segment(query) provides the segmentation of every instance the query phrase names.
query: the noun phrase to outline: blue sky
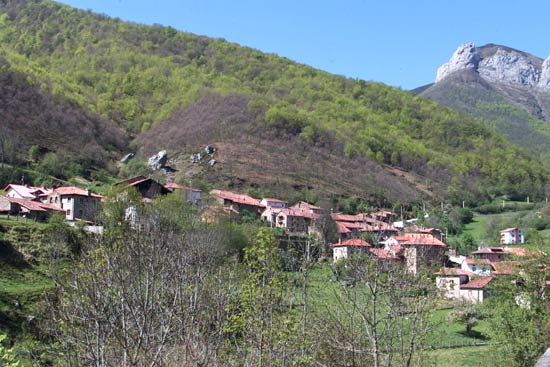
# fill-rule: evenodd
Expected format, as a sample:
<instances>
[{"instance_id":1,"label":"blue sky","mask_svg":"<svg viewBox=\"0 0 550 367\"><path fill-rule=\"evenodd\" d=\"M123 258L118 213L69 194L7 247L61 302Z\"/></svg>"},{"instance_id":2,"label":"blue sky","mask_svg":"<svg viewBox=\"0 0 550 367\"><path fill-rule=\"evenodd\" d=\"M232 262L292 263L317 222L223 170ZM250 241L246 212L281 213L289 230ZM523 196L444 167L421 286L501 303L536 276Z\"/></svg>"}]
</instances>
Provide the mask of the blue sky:
<instances>
[{"instance_id":1,"label":"blue sky","mask_svg":"<svg viewBox=\"0 0 550 367\"><path fill-rule=\"evenodd\" d=\"M232 0L60 0L65 4L139 23L169 25L179 30L219 38L289 58L333 73L371 81L378 81L405 89L410 89L432 82L435 77L437 67L448 60L458 45L472 40L477 46L489 43L503 44L545 58L550 54L550 27L547 19L550 12L550 0L540 0L524 2L507 0L494 1L472 0L395 0L374 1L370 0Z\"/></svg>"}]
</instances>

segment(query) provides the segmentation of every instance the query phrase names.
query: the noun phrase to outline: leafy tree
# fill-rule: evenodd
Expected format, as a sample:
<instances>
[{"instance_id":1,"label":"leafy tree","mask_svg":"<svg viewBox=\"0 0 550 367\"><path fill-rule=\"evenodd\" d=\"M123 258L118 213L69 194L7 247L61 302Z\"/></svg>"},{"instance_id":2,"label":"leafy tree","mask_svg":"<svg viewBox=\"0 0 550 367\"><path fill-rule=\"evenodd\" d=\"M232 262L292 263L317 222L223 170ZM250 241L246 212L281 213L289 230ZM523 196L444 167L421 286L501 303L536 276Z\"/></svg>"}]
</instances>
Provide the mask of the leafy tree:
<instances>
[{"instance_id":1,"label":"leafy tree","mask_svg":"<svg viewBox=\"0 0 550 367\"><path fill-rule=\"evenodd\" d=\"M29 154L29 161L31 162L35 162L39 159L40 155L40 147L36 145L34 145L29 148L28 156Z\"/></svg>"},{"instance_id":2,"label":"leafy tree","mask_svg":"<svg viewBox=\"0 0 550 367\"><path fill-rule=\"evenodd\" d=\"M4 343L7 338L8 337L4 334L0 334L0 363L2 366L9 367L20 367L20 361L17 360L14 350L11 348L6 348L3 343Z\"/></svg>"},{"instance_id":3,"label":"leafy tree","mask_svg":"<svg viewBox=\"0 0 550 367\"><path fill-rule=\"evenodd\" d=\"M233 350L237 351L236 360L240 365L269 366L284 365L286 357L290 360L297 358L297 352L293 340L298 330L298 325L291 315L285 311L288 306L287 295L286 277L282 270L282 265L276 240L272 231L267 228L260 228L255 241L253 245L244 249L244 263L246 267L246 276L242 284L238 297L234 302L233 311L228 320L225 330L231 335Z\"/></svg>"},{"instance_id":4,"label":"leafy tree","mask_svg":"<svg viewBox=\"0 0 550 367\"><path fill-rule=\"evenodd\" d=\"M476 304L469 302L465 301L453 309L453 310L449 315L449 322L459 322L465 325L466 331L467 336L473 336L473 328L478 325L479 321L483 318L483 313L481 308Z\"/></svg>"},{"instance_id":5,"label":"leafy tree","mask_svg":"<svg viewBox=\"0 0 550 367\"><path fill-rule=\"evenodd\" d=\"M548 346L547 343L550 336L550 303L547 280L549 275L547 266L548 260L546 255L544 258L531 259L528 263L524 264L523 269L511 278L496 278L496 284L491 287L492 296L487 299L485 308L488 314L489 332L491 339L496 343L497 351L495 358L501 365L514 366L529 366L534 365L536 361Z\"/></svg>"}]
</instances>

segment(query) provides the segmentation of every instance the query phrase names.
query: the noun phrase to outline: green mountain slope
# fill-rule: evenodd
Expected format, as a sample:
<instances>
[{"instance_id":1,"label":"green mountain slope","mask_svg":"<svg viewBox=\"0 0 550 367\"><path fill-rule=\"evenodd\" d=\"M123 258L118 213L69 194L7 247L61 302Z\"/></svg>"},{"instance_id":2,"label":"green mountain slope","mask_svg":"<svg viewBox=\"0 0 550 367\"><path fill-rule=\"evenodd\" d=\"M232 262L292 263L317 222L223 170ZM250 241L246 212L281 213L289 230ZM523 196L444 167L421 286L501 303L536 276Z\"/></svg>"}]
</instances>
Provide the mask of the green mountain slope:
<instances>
[{"instance_id":1,"label":"green mountain slope","mask_svg":"<svg viewBox=\"0 0 550 367\"><path fill-rule=\"evenodd\" d=\"M483 198L506 193L513 197L542 196L542 183L547 180L548 172L537 159L520 149L510 146L509 142L476 120L409 93L380 84L348 79L311 68L271 54L266 54L218 39L211 39L180 32L168 27L138 25L74 9L48 1L30 0L0 0L0 49L14 70L39 80L41 90L98 114L126 128L129 134L144 133L137 143L150 151L168 146L172 153L186 152L185 146L197 148L197 139L192 127L223 125L223 129L203 129L202 140L237 145L248 137L303 150L320 149L324 155L331 154L350 161L370 162L347 174L373 176L385 165L401 168L419 177L440 195L450 195L458 201L473 196ZM221 96L242 96L246 102L237 107L239 117L229 125L222 114L207 119L193 114L208 95ZM307 165L298 165L296 173L307 183L312 175ZM157 139L164 127L172 129L169 145L166 139ZM381 189L370 185L359 190L367 197ZM327 160L318 169L331 173L335 169ZM245 168L237 173L243 179L249 174ZM261 144L256 144L267 156L271 153ZM329 186L338 187L338 180L329 182ZM295 154L291 148L286 154Z\"/></svg>"},{"instance_id":2,"label":"green mountain slope","mask_svg":"<svg viewBox=\"0 0 550 367\"><path fill-rule=\"evenodd\" d=\"M511 142L545 159L550 157L550 124L532 115L525 109L514 103L488 82L472 71L466 70L457 72L437 83L414 90L420 95L431 99L477 118L509 138ZM523 98L526 104L529 99Z\"/></svg>"}]
</instances>

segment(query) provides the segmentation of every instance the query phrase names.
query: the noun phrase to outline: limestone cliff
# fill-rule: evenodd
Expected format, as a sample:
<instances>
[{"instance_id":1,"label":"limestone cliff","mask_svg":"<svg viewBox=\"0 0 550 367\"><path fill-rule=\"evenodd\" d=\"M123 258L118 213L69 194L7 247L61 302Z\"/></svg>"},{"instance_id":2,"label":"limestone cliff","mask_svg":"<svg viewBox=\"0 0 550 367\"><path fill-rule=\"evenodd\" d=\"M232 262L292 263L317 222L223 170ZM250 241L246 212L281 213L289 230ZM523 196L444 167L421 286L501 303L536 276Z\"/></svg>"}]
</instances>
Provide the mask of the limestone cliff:
<instances>
[{"instance_id":1,"label":"limestone cliff","mask_svg":"<svg viewBox=\"0 0 550 367\"><path fill-rule=\"evenodd\" d=\"M508 47L491 44L477 48L473 43L466 43L459 46L448 62L444 64L437 70L436 83L441 81L456 71L465 70L471 70L475 72L485 80L492 83L497 83L532 90L540 90L544 92L550 92L550 57L544 61L538 57Z\"/></svg>"}]
</instances>

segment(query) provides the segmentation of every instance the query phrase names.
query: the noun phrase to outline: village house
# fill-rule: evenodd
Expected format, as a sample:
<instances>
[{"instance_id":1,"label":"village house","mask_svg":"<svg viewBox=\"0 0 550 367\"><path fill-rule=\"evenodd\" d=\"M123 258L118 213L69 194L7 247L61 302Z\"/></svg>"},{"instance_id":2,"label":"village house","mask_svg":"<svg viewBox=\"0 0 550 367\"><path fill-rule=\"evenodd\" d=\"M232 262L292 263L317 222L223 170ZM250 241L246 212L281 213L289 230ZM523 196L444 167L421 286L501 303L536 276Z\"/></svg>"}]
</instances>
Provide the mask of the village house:
<instances>
[{"instance_id":1,"label":"village house","mask_svg":"<svg viewBox=\"0 0 550 367\"><path fill-rule=\"evenodd\" d=\"M476 251L472 252L472 256L477 259L485 259L491 262L491 263L505 260L507 258L512 254L503 247L484 247L486 248L481 248Z\"/></svg>"},{"instance_id":2,"label":"village house","mask_svg":"<svg viewBox=\"0 0 550 367\"><path fill-rule=\"evenodd\" d=\"M182 194L185 195L187 202L188 202L194 205L198 204L199 200L201 199L201 195L202 191L198 189L195 189L190 187L179 185L175 183L170 183L165 185L165 187L173 192L181 191Z\"/></svg>"},{"instance_id":3,"label":"village house","mask_svg":"<svg viewBox=\"0 0 550 367\"><path fill-rule=\"evenodd\" d=\"M234 209L230 206L213 205L209 205L202 208L201 213L201 221L206 224L211 224L217 222L221 218L228 218L231 222L232 218L236 218L240 213Z\"/></svg>"},{"instance_id":4,"label":"village house","mask_svg":"<svg viewBox=\"0 0 550 367\"><path fill-rule=\"evenodd\" d=\"M331 245L333 252L333 259L336 263L339 259L344 259L349 257L355 254L363 254L368 253L368 251L371 246L367 241L360 239L349 239L344 241L340 241L337 243Z\"/></svg>"},{"instance_id":5,"label":"village house","mask_svg":"<svg viewBox=\"0 0 550 367\"><path fill-rule=\"evenodd\" d=\"M52 193L40 195L40 202L53 205L63 210L68 221L81 221L89 223L94 223L98 217L100 209L100 203L103 197L103 196L93 193L90 190L86 190L72 186L67 187L59 187L50 192Z\"/></svg>"},{"instance_id":6,"label":"village house","mask_svg":"<svg viewBox=\"0 0 550 367\"><path fill-rule=\"evenodd\" d=\"M36 187L25 185L9 184L4 188L5 196L12 198L33 200L37 199L41 195L50 193L53 190L48 188L42 187Z\"/></svg>"},{"instance_id":7,"label":"village house","mask_svg":"<svg viewBox=\"0 0 550 367\"><path fill-rule=\"evenodd\" d=\"M461 298L473 303L483 303L485 295L485 290L488 284L493 280L493 276L487 276L485 277L481 277L471 280L465 284L460 285L460 289L459 293Z\"/></svg>"},{"instance_id":8,"label":"village house","mask_svg":"<svg viewBox=\"0 0 550 367\"><path fill-rule=\"evenodd\" d=\"M456 299L460 297L460 289L461 285L466 284L469 280L473 273L461 269L453 268L441 268L439 272L436 273L436 284L437 288L441 290L443 296L447 298Z\"/></svg>"},{"instance_id":9,"label":"village house","mask_svg":"<svg viewBox=\"0 0 550 367\"><path fill-rule=\"evenodd\" d=\"M323 215L323 210L321 207L313 205L304 201L298 201L297 203L291 206L291 208L301 209L302 210L307 211L313 214L316 214L320 216Z\"/></svg>"},{"instance_id":10,"label":"village house","mask_svg":"<svg viewBox=\"0 0 550 367\"><path fill-rule=\"evenodd\" d=\"M63 212L63 210L54 205L48 204L33 200L4 196L0 196L0 213L7 215L21 216L22 217L38 221L46 221L51 213L56 212Z\"/></svg>"},{"instance_id":11,"label":"village house","mask_svg":"<svg viewBox=\"0 0 550 367\"><path fill-rule=\"evenodd\" d=\"M149 201L156 197L160 195L166 195L173 191L166 187L159 182L149 177L140 175L115 183L114 185L115 187L128 188L135 188L140 195L141 195L145 202Z\"/></svg>"},{"instance_id":12,"label":"village house","mask_svg":"<svg viewBox=\"0 0 550 367\"><path fill-rule=\"evenodd\" d=\"M474 303L482 303L484 299L486 287L493 278L492 276L478 276L475 274L461 269L453 268L441 268L436 277L436 285L442 292L442 297L453 299L462 299Z\"/></svg>"},{"instance_id":13,"label":"village house","mask_svg":"<svg viewBox=\"0 0 550 367\"><path fill-rule=\"evenodd\" d=\"M404 248L398 245L396 246L391 246L387 248L369 248L369 251L372 257L377 263L385 271L389 270L395 266L403 266L404 258L403 254Z\"/></svg>"},{"instance_id":14,"label":"village house","mask_svg":"<svg viewBox=\"0 0 550 367\"><path fill-rule=\"evenodd\" d=\"M310 233L310 225L313 220L319 219L318 215L299 209L283 208L285 209L280 209L276 215L276 227L286 228L292 232Z\"/></svg>"},{"instance_id":15,"label":"village house","mask_svg":"<svg viewBox=\"0 0 550 367\"><path fill-rule=\"evenodd\" d=\"M403 255L405 259L408 270L415 274L416 274L420 266L442 266L445 261L445 243L430 234L420 233L407 233L403 235L391 237L383 242L387 250L392 246L402 246L404 249Z\"/></svg>"},{"instance_id":16,"label":"village house","mask_svg":"<svg viewBox=\"0 0 550 367\"><path fill-rule=\"evenodd\" d=\"M388 224L393 222L397 215L394 212L390 211L377 211L379 212L374 212L369 214L370 217L376 220L381 222L388 223Z\"/></svg>"},{"instance_id":17,"label":"village house","mask_svg":"<svg viewBox=\"0 0 550 367\"><path fill-rule=\"evenodd\" d=\"M331 216L332 220L337 224L337 231L341 239L358 237L357 236L362 233L370 233L373 238L381 240L385 239L389 236L396 235L398 230L388 223L373 218L368 214L362 213L354 215L348 215L340 213L332 213Z\"/></svg>"},{"instance_id":18,"label":"village house","mask_svg":"<svg viewBox=\"0 0 550 367\"><path fill-rule=\"evenodd\" d=\"M210 194L218 204L225 206L229 206L233 209L239 212L247 211L256 215L260 215L261 211L263 211L265 207L259 200L245 194L239 194L227 191L215 189L210 191Z\"/></svg>"},{"instance_id":19,"label":"village house","mask_svg":"<svg viewBox=\"0 0 550 367\"><path fill-rule=\"evenodd\" d=\"M260 204L267 208L277 208L281 209L283 208L287 208L287 202L282 200L270 198L263 198L260 202Z\"/></svg>"},{"instance_id":20,"label":"village house","mask_svg":"<svg viewBox=\"0 0 550 367\"><path fill-rule=\"evenodd\" d=\"M441 240L441 241L445 241L446 234L438 228L426 228L420 227L422 228L418 228L415 232L419 233L430 234L435 237Z\"/></svg>"},{"instance_id":21,"label":"village house","mask_svg":"<svg viewBox=\"0 0 550 367\"><path fill-rule=\"evenodd\" d=\"M500 244L524 244L525 240L523 231L522 231L517 228L508 228L501 231L500 232Z\"/></svg>"},{"instance_id":22,"label":"village house","mask_svg":"<svg viewBox=\"0 0 550 367\"><path fill-rule=\"evenodd\" d=\"M479 276L489 276L494 272L495 268L490 260L486 259L472 258L465 258L461 265L461 269L465 271L470 272Z\"/></svg>"}]
</instances>

